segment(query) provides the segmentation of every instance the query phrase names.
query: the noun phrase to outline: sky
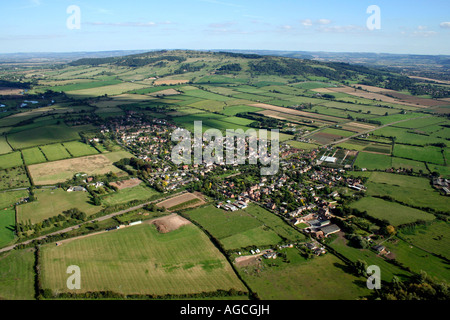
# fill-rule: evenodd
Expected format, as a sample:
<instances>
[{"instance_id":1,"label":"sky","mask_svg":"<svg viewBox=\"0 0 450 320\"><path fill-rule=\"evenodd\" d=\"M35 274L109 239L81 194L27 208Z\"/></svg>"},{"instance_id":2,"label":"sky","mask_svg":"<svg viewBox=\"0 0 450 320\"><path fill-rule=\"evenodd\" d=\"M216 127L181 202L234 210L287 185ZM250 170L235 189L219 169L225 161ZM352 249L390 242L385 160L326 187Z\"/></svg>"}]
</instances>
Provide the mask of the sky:
<instances>
[{"instance_id":1,"label":"sky","mask_svg":"<svg viewBox=\"0 0 450 320\"><path fill-rule=\"evenodd\" d=\"M450 0L410 0L352 0L344 1L332 0L308 1L300 0L129 0L116 1L98 0L15 0L0 2L0 53L35 52L70 52L124 50L191 49L197 50L218 49L350 52L365 52L411 54L450 54ZM366 12L372 4L380 9L379 20L375 15L376 11ZM372 23L380 21L379 28L368 28L368 18ZM79 8L79 15L68 9L71 5Z\"/></svg>"}]
</instances>

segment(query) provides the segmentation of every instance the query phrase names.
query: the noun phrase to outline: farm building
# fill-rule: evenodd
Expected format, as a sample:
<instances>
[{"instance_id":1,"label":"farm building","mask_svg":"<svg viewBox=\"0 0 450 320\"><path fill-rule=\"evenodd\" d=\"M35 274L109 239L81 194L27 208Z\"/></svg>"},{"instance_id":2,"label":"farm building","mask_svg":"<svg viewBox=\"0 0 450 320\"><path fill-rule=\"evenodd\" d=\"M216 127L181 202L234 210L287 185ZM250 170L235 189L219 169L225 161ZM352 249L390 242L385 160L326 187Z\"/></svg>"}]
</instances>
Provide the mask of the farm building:
<instances>
[{"instance_id":1,"label":"farm building","mask_svg":"<svg viewBox=\"0 0 450 320\"><path fill-rule=\"evenodd\" d=\"M87 191L84 187L78 186L74 186L76 187L71 187L67 189L67 192L85 192Z\"/></svg>"},{"instance_id":2,"label":"farm building","mask_svg":"<svg viewBox=\"0 0 450 320\"><path fill-rule=\"evenodd\" d=\"M332 234L336 233L340 231L340 229L337 225L333 224L328 225L321 228L322 233L323 231L324 237L327 237Z\"/></svg>"},{"instance_id":3,"label":"farm building","mask_svg":"<svg viewBox=\"0 0 450 320\"><path fill-rule=\"evenodd\" d=\"M324 156L319 160L322 161L329 163L336 163L337 159L336 157L332 157Z\"/></svg>"}]
</instances>

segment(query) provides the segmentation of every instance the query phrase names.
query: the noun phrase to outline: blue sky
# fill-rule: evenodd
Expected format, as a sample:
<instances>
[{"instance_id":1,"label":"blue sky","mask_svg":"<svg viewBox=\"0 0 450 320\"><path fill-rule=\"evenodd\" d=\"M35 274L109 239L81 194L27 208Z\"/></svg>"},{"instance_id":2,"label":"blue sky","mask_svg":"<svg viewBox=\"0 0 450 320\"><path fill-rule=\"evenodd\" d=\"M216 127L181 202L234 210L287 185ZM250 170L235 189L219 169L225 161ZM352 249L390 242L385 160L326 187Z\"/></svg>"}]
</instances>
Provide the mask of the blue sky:
<instances>
[{"instance_id":1,"label":"blue sky","mask_svg":"<svg viewBox=\"0 0 450 320\"><path fill-rule=\"evenodd\" d=\"M367 52L433 54L450 54L450 0L413 1L397 0L351 0L347 1L329 0L325 1L283 0L141 0L117 1L95 0L16 0L0 2L0 53L25 52L59 52L158 49L246 49L351 52ZM381 10L381 29L370 31L365 24L370 15L366 11L370 5L377 5ZM66 11L69 5L79 6L81 13L81 29L68 30L66 22L70 15Z\"/></svg>"}]
</instances>

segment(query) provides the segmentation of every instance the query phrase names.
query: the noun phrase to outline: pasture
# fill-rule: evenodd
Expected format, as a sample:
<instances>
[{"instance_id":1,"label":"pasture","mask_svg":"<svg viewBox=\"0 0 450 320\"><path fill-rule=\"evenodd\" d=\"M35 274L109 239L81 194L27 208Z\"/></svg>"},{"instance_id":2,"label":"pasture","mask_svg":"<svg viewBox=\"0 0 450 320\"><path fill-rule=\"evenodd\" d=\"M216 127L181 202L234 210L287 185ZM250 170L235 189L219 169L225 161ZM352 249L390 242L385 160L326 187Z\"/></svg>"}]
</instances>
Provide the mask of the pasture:
<instances>
[{"instance_id":1,"label":"pasture","mask_svg":"<svg viewBox=\"0 0 450 320\"><path fill-rule=\"evenodd\" d=\"M9 209L4 209L0 210L0 247L3 247L13 242L15 238L15 231L14 233L16 223L15 220L15 212L14 208L7 208Z\"/></svg>"},{"instance_id":2,"label":"pasture","mask_svg":"<svg viewBox=\"0 0 450 320\"><path fill-rule=\"evenodd\" d=\"M394 276L405 279L411 276L410 273L388 262L374 252L369 249L360 249L352 247L348 245L348 240L343 237L341 233L330 245L334 249L345 257L355 263L358 259L366 261L370 265L375 265L379 266L382 271L381 274L381 279L385 281L391 281Z\"/></svg>"},{"instance_id":3,"label":"pasture","mask_svg":"<svg viewBox=\"0 0 450 320\"><path fill-rule=\"evenodd\" d=\"M365 197L351 204L350 207L357 209L362 212L367 211L368 214L373 217L381 220L385 219L395 226L408 223L415 222L418 220L430 221L435 219L435 216L429 213L423 211L398 204L398 203L386 201L378 198L369 197Z\"/></svg>"},{"instance_id":4,"label":"pasture","mask_svg":"<svg viewBox=\"0 0 450 320\"><path fill-rule=\"evenodd\" d=\"M346 299L353 300L370 294L369 290L365 287L365 282L349 273L346 266L338 258L331 254L315 258L307 261L301 257L296 249L287 249L283 250L290 262L289 264L279 262L280 258L274 261L278 267L260 266L252 266L239 269L241 276L258 295L261 299L268 300L323 300Z\"/></svg>"},{"instance_id":5,"label":"pasture","mask_svg":"<svg viewBox=\"0 0 450 320\"><path fill-rule=\"evenodd\" d=\"M0 156L0 170L2 169L6 169L23 165L23 161L20 152L15 152L7 154L1 155Z\"/></svg>"},{"instance_id":6,"label":"pasture","mask_svg":"<svg viewBox=\"0 0 450 320\"><path fill-rule=\"evenodd\" d=\"M0 155L2 154L6 154L12 151L13 151L7 142L6 137L4 136L0 136Z\"/></svg>"},{"instance_id":7,"label":"pasture","mask_svg":"<svg viewBox=\"0 0 450 320\"><path fill-rule=\"evenodd\" d=\"M104 86L93 88L70 91L65 92L70 96L76 98L96 97L101 96L106 94L109 96L119 95L126 92L133 90L146 88L148 86L144 85L126 82L121 83L112 85Z\"/></svg>"},{"instance_id":8,"label":"pasture","mask_svg":"<svg viewBox=\"0 0 450 320\"><path fill-rule=\"evenodd\" d=\"M368 192L369 195L388 195L399 201L413 205L433 208L437 210L448 211L448 207L443 203L446 198L440 195L440 193L431 187L430 180L420 177L380 172L369 173Z\"/></svg>"},{"instance_id":9,"label":"pasture","mask_svg":"<svg viewBox=\"0 0 450 320\"><path fill-rule=\"evenodd\" d=\"M418 172L422 171L423 173L427 173L428 171L426 165L422 162L411 160L400 158L393 157L392 160L392 167L396 169L400 168L404 168L413 170L414 172Z\"/></svg>"},{"instance_id":10,"label":"pasture","mask_svg":"<svg viewBox=\"0 0 450 320\"><path fill-rule=\"evenodd\" d=\"M396 143L412 144L420 146L423 146L434 143L446 143L446 141L440 138L433 137L423 133L416 133L404 128L388 127L383 128L372 132L376 136L380 136L394 138Z\"/></svg>"},{"instance_id":11,"label":"pasture","mask_svg":"<svg viewBox=\"0 0 450 320\"><path fill-rule=\"evenodd\" d=\"M35 277L34 266L35 259L33 249L25 249L21 250L14 250L0 256L0 299L17 300L33 300L35 295L34 284Z\"/></svg>"},{"instance_id":12,"label":"pasture","mask_svg":"<svg viewBox=\"0 0 450 320\"><path fill-rule=\"evenodd\" d=\"M400 236L408 242L422 249L435 254L443 256L450 260L450 243L448 239L448 235L450 234L450 225L445 222L440 221L425 226L423 225L418 226L411 228L403 228L400 232Z\"/></svg>"},{"instance_id":13,"label":"pasture","mask_svg":"<svg viewBox=\"0 0 450 320\"><path fill-rule=\"evenodd\" d=\"M125 203L129 202L133 200L141 200L152 199L156 196L160 194L160 193L153 189L142 184L134 187L122 189L116 192L101 197L102 204L108 206L117 205L115 204Z\"/></svg>"},{"instance_id":14,"label":"pasture","mask_svg":"<svg viewBox=\"0 0 450 320\"><path fill-rule=\"evenodd\" d=\"M39 147L44 154L48 161L53 161L71 158L71 156L65 147L61 144L50 144L52 145L47 145Z\"/></svg>"},{"instance_id":15,"label":"pasture","mask_svg":"<svg viewBox=\"0 0 450 320\"><path fill-rule=\"evenodd\" d=\"M365 168L369 170L382 170L393 167L392 166L392 160L391 156L382 154L377 154L365 152L359 152L358 156L355 162L355 166L359 167L360 168Z\"/></svg>"},{"instance_id":16,"label":"pasture","mask_svg":"<svg viewBox=\"0 0 450 320\"><path fill-rule=\"evenodd\" d=\"M251 203L245 211L250 215L254 217L259 221L265 226L272 230L284 239L288 240L286 241L296 242L305 240L305 236L293 228L288 224L281 218L261 207Z\"/></svg>"},{"instance_id":17,"label":"pasture","mask_svg":"<svg viewBox=\"0 0 450 320\"><path fill-rule=\"evenodd\" d=\"M219 289L226 290L234 289L246 292L246 289L236 276L227 261L211 243L205 234L192 224L186 225L174 231L163 234L158 233L155 226L147 224L141 225L72 241L65 243L58 247L47 245L42 247L42 281L43 287L60 292L67 292L66 282L67 278L66 270L68 265L77 265L83 270L90 270L84 274L82 289L76 292L95 292L107 290L125 294L161 295L170 294L185 294L215 291Z\"/></svg>"},{"instance_id":18,"label":"pasture","mask_svg":"<svg viewBox=\"0 0 450 320\"><path fill-rule=\"evenodd\" d=\"M263 228L263 223L250 214L246 212L247 209L234 212L229 212L217 208L210 204L209 206L187 211L186 216L200 224L204 228L215 238L219 240L226 250L238 249L252 245L256 243L260 245L275 245L283 240L270 228Z\"/></svg>"},{"instance_id":19,"label":"pasture","mask_svg":"<svg viewBox=\"0 0 450 320\"><path fill-rule=\"evenodd\" d=\"M225 107L225 108L222 112L224 115L229 116L234 116L239 113L248 112L255 112L262 111L263 109L255 107L248 106L242 105L239 105L235 106Z\"/></svg>"},{"instance_id":20,"label":"pasture","mask_svg":"<svg viewBox=\"0 0 450 320\"><path fill-rule=\"evenodd\" d=\"M79 140L80 137L77 131L65 125L51 125L49 126L45 126L23 131L11 134L8 135L8 140L13 148L17 150L38 146L54 143L75 140Z\"/></svg>"},{"instance_id":21,"label":"pasture","mask_svg":"<svg viewBox=\"0 0 450 320\"><path fill-rule=\"evenodd\" d=\"M47 160L45 156L39 147L33 147L35 148L26 149L22 150L22 154L24 161L25 165L29 165L46 162Z\"/></svg>"},{"instance_id":22,"label":"pasture","mask_svg":"<svg viewBox=\"0 0 450 320\"><path fill-rule=\"evenodd\" d=\"M445 281L450 281L450 270L448 267L448 262L416 247L410 245L406 242L399 239L392 241L388 241L383 244L395 255L396 260L410 267L414 272L419 273L424 270L429 275Z\"/></svg>"},{"instance_id":23,"label":"pasture","mask_svg":"<svg viewBox=\"0 0 450 320\"><path fill-rule=\"evenodd\" d=\"M286 143L293 147L298 149L307 150L312 150L317 148L319 146L316 144L308 143L297 141L291 140L293 141L289 141Z\"/></svg>"},{"instance_id":24,"label":"pasture","mask_svg":"<svg viewBox=\"0 0 450 320\"><path fill-rule=\"evenodd\" d=\"M84 212L89 216L101 210L101 208L90 203L90 195L86 192L67 192L60 188L56 189L41 189L35 190L36 201L24 204L17 207L17 211L18 221L23 222L31 221L32 224L39 222L51 217L56 216L67 210L74 208L78 208L80 211Z\"/></svg>"},{"instance_id":25,"label":"pasture","mask_svg":"<svg viewBox=\"0 0 450 320\"><path fill-rule=\"evenodd\" d=\"M15 191L1 192L0 195L0 210L2 210L6 208L10 209L14 207L14 204L23 198L27 198L29 194L27 190L18 190L20 191Z\"/></svg>"},{"instance_id":26,"label":"pasture","mask_svg":"<svg viewBox=\"0 0 450 320\"><path fill-rule=\"evenodd\" d=\"M56 161L51 163L42 163L29 166L29 170L34 182L38 185L43 185L54 184L65 181L73 177L77 173L83 172L89 174L105 174L110 172L126 174L112 164L116 161L129 156L127 152L118 152L113 152L105 154Z\"/></svg>"},{"instance_id":27,"label":"pasture","mask_svg":"<svg viewBox=\"0 0 450 320\"><path fill-rule=\"evenodd\" d=\"M63 143L63 145L67 150L73 157L78 157L90 155L98 154L97 150L91 146L81 142L75 141L71 142Z\"/></svg>"},{"instance_id":28,"label":"pasture","mask_svg":"<svg viewBox=\"0 0 450 320\"><path fill-rule=\"evenodd\" d=\"M394 148L393 153L395 157L404 158L418 161L422 161L431 163L439 165L444 165L444 160L443 156L441 152L441 148L429 146L425 147L421 147L405 145L395 144Z\"/></svg>"}]
</instances>

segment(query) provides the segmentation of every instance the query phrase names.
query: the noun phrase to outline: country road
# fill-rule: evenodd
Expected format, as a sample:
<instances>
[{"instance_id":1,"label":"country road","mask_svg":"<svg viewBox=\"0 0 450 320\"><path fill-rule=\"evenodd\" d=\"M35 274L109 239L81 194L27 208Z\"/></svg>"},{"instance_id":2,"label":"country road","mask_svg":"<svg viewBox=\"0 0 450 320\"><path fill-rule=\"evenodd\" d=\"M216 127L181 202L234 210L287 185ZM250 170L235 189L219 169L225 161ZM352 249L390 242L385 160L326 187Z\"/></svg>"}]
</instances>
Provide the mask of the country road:
<instances>
[{"instance_id":1,"label":"country road","mask_svg":"<svg viewBox=\"0 0 450 320\"><path fill-rule=\"evenodd\" d=\"M340 140L338 140L322 146L322 147L326 147L337 144L342 143L350 139L358 137L362 135L367 134L374 131L390 126L400 123L412 120L428 118L431 116L423 116L425 117L421 117L406 119L387 124L381 126L362 132L356 134L349 137L344 138Z\"/></svg>"},{"instance_id":2,"label":"country road","mask_svg":"<svg viewBox=\"0 0 450 320\"><path fill-rule=\"evenodd\" d=\"M49 236L57 235L61 234L77 229L83 225L97 221L103 221L128 212L140 209L149 204L150 204L166 200L170 198L178 196L183 194L188 191L183 191L178 193L177 193L164 198L159 199L152 201L139 205L126 209L113 213L88 221L82 223L78 225L69 227L61 230L32 239L6 247L0 249L0 253L1 253L13 250L16 246L21 245L26 245L36 240L41 240Z\"/></svg>"}]
</instances>

